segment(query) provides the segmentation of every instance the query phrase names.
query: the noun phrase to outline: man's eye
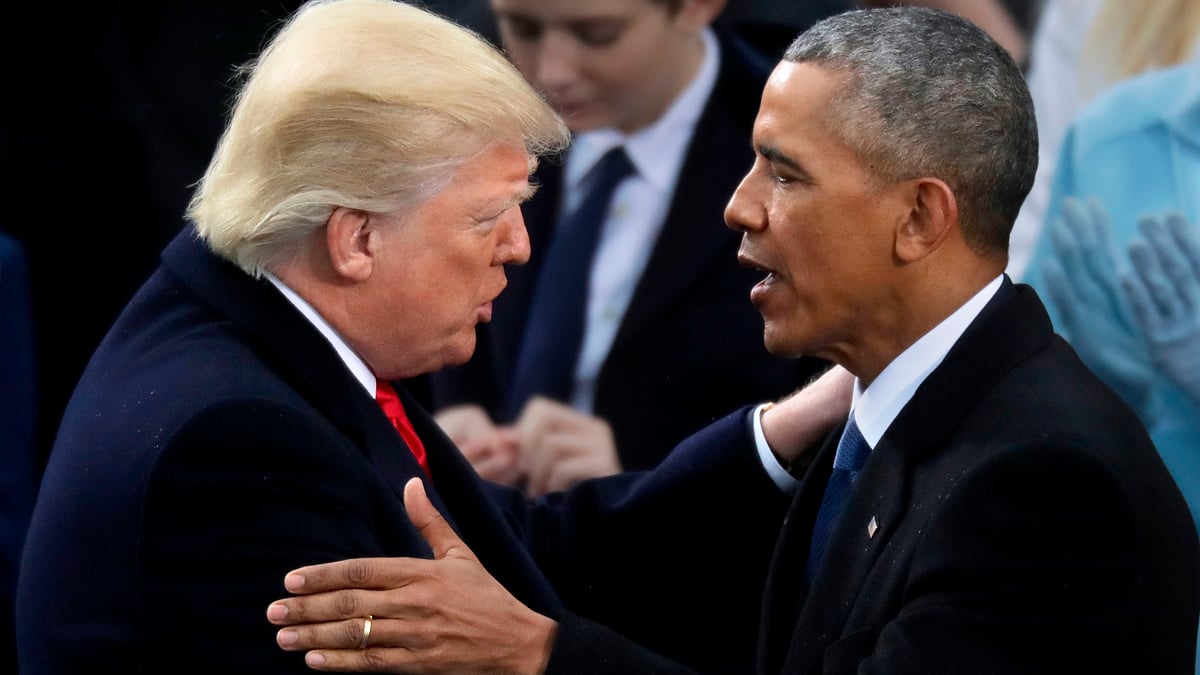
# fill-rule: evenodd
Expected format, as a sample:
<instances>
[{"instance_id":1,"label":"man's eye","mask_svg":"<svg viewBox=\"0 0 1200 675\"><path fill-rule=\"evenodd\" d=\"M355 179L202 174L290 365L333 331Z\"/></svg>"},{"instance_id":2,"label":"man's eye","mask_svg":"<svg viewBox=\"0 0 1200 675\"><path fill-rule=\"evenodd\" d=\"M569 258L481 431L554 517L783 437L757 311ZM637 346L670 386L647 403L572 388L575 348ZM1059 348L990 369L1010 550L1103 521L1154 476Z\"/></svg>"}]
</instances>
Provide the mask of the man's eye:
<instances>
[{"instance_id":1,"label":"man's eye","mask_svg":"<svg viewBox=\"0 0 1200 675\"><path fill-rule=\"evenodd\" d=\"M624 22L606 21L604 22L591 23L575 28L575 33L580 42L590 47L605 47L617 43L623 35L625 28Z\"/></svg>"},{"instance_id":2,"label":"man's eye","mask_svg":"<svg viewBox=\"0 0 1200 675\"><path fill-rule=\"evenodd\" d=\"M532 41L540 38L544 29L538 22L527 19L516 17L505 17L501 19L502 26L506 32L515 38L524 41Z\"/></svg>"}]
</instances>

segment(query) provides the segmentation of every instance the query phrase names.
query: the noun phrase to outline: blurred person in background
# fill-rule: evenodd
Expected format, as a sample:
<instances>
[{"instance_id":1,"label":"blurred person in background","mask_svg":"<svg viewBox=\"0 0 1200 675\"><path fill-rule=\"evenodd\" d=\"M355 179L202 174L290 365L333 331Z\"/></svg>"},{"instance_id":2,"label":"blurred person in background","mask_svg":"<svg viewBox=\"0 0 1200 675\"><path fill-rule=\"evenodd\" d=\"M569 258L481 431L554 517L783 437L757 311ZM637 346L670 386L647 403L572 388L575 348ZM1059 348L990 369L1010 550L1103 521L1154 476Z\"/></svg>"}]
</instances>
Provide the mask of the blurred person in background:
<instances>
[{"instance_id":1,"label":"blurred person in background","mask_svg":"<svg viewBox=\"0 0 1200 675\"><path fill-rule=\"evenodd\" d=\"M1034 186L1022 207L1011 236L1009 274L1020 281L1025 278L1049 214L1051 193L1066 130L1085 106L1101 92L1130 77L1156 69L1183 64L1194 52L1200 37L1200 4L1190 0L1156 0L1152 2L1130 2L1126 0L1047 0L1036 25L1029 57L1028 78L1038 120L1039 142L1039 164Z\"/></svg>"}]
</instances>

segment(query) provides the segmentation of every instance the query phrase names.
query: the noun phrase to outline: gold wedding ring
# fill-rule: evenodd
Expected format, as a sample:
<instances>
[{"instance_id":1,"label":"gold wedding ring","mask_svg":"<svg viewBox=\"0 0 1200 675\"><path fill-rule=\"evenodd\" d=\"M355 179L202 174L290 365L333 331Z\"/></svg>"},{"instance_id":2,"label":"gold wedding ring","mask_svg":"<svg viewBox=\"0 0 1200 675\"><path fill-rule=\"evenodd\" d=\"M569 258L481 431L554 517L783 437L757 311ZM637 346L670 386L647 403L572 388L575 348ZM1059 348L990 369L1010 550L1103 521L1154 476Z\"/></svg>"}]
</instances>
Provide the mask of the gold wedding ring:
<instances>
[{"instance_id":1,"label":"gold wedding ring","mask_svg":"<svg viewBox=\"0 0 1200 675\"><path fill-rule=\"evenodd\" d=\"M373 615L367 615L363 617L363 625L362 634L358 645L358 649L365 649L367 646L370 634L372 629L373 619Z\"/></svg>"}]
</instances>

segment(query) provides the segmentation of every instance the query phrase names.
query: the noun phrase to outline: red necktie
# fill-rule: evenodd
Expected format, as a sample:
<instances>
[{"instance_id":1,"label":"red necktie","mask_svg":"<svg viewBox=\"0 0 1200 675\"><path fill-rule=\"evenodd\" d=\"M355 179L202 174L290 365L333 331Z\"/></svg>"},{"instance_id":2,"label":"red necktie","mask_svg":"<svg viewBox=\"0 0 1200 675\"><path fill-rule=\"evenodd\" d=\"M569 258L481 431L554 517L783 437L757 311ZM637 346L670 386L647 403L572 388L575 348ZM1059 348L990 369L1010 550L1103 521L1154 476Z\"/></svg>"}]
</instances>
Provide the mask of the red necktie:
<instances>
[{"instance_id":1,"label":"red necktie","mask_svg":"<svg viewBox=\"0 0 1200 675\"><path fill-rule=\"evenodd\" d=\"M377 382L376 400L384 413L398 432L426 473L429 474L429 470L425 448L416 433L405 411L397 393L390 383L380 379Z\"/></svg>"}]
</instances>

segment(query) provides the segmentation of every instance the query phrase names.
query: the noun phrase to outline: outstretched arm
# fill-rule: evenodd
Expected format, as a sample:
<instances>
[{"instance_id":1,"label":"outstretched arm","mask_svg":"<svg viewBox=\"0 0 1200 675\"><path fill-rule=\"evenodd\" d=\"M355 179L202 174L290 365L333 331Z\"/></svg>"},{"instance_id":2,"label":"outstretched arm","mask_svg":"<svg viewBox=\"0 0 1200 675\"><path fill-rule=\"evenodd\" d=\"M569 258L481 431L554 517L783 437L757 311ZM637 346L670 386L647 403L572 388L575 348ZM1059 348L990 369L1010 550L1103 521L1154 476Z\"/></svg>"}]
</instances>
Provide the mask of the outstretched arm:
<instances>
[{"instance_id":1,"label":"outstretched arm","mask_svg":"<svg viewBox=\"0 0 1200 675\"><path fill-rule=\"evenodd\" d=\"M422 673L523 673L568 672L580 675L613 672L651 672L680 675L695 675L687 668L650 651L597 624L567 613L558 623L531 610L514 598L491 576L430 503L418 478L405 485L404 501L411 518L436 555L434 560L407 558L373 558L343 561L297 569L286 576L285 585L295 596L272 603L267 610L268 620L283 627L277 634L277 643L286 651L306 651L305 662L314 670L336 672Z\"/></svg>"},{"instance_id":2,"label":"outstretched arm","mask_svg":"<svg viewBox=\"0 0 1200 675\"><path fill-rule=\"evenodd\" d=\"M788 500L764 473L745 428L745 408L681 444L657 471L585 482L567 493L521 505L531 552L572 611L601 620L615 631L568 612L556 624L520 604L490 576L458 538L435 517L417 485L406 487L406 507L439 558L431 561L400 558L346 561L296 570L285 585L299 595L272 603L267 616L280 627L279 645L290 651L313 651L308 662L320 670L388 672L486 671L493 666L524 673L561 663L563 672L689 672L686 668L643 647L709 667L722 663L750 666L765 572ZM789 462L845 417L852 377L840 370L777 405L766 424L780 458ZM358 649L368 614L373 625L365 649ZM554 642L549 661L543 660L549 641ZM704 587L718 575L723 583Z\"/></svg>"}]
</instances>

